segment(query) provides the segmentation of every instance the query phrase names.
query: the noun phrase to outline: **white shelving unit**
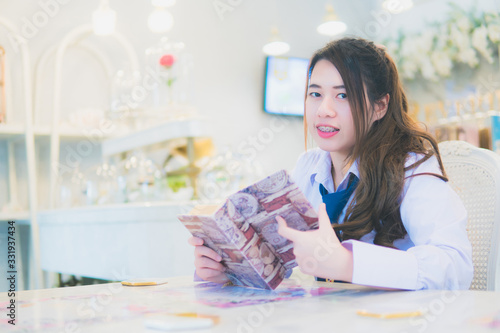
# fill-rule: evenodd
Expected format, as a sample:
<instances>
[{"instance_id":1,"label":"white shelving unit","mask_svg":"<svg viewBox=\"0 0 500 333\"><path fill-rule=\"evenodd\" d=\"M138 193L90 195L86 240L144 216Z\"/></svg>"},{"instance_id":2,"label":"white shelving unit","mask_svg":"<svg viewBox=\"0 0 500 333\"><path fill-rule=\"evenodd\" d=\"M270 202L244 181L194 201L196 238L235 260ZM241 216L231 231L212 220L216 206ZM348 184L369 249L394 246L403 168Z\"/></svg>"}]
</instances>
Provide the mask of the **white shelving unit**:
<instances>
[{"instance_id":1,"label":"white shelving unit","mask_svg":"<svg viewBox=\"0 0 500 333\"><path fill-rule=\"evenodd\" d=\"M97 48L83 40L93 32L90 25L81 26L69 32L58 45L48 50L41 58L36 69L35 85L33 85L30 56L27 43L19 33L14 25L4 18L0 18L0 25L6 29L17 46L19 51L16 55L21 61L22 68L15 73L22 77L24 110L16 109L17 113L23 111L24 118L22 123L13 123L10 116L14 113L10 91L11 80L7 74L8 85L6 85L7 100L7 123L0 124L0 140L7 141L8 153L8 162L9 200L16 202L17 196L17 179L14 155L14 144L23 141L26 149L27 175L29 211L20 211L4 212L0 213L0 221L8 221L13 220L30 227L31 240L29 246L30 252L29 289L46 287L40 264L41 260L37 214L38 209L37 192L35 138L50 138L51 152L51 163L58 161L61 141L85 139L87 137L84 129L60 124L61 75L62 69L62 61L67 48L77 46L81 47L96 57L111 78L110 63ZM43 83L43 70L48 61L55 61L55 73L54 104L52 110L52 123L48 125L36 125L34 119L42 110L38 99L40 89L35 89L35 96L32 92L34 88L40 88ZM117 33L112 36L125 50L125 54L129 56L129 61L134 69L138 70L138 60L131 44L121 35ZM49 196L53 197L57 178L57 168L51 167L51 185L49 191ZM34 95L36 104L32 101ZM103 133L102 139L106 138Z\"/></svg>"},{"instance_id":2,"label":"white shelving unit","mask_svg":"<svg viewBox=\"0 0 500 333\"><path fill-rule=\"evenodd\" d=\"M36 217L37 202L36 165L33 120L33 111L32 86L30 54L26 40L18 32L16 26L4 18L0 18L0 26L3 26L9 33L14 42L17 43L21 68L19 75L22 75L23 94L24 124L18 124L12 123L13 106L12 101L10 73L7 73L6 78L7 82L6 89L7 108L6 113L7 122L12 122L0 125L0 138L7 141L8 153L9 181L9 199L12 203L17 201L17 179L15 162L14 157L14 142L24 139L24 144L26 151L28 192L28 198L29 212L10 212L1 214L1 221L17 221L19 217L22 217L23 222L29 220L31 235L31 242L29 247L31 254L29 257L30 264L29 285L35 288L40 288L43 284L43 278L40 265L39 238L37 216ZM22 266L21 257L22 242L19 238L16 242L19 251L17 265ZM21 282L19 287L23 288L25 278L21 275L19 281ZM17 267L20 275L22 267Z\"/></svg>"}]
</instances>

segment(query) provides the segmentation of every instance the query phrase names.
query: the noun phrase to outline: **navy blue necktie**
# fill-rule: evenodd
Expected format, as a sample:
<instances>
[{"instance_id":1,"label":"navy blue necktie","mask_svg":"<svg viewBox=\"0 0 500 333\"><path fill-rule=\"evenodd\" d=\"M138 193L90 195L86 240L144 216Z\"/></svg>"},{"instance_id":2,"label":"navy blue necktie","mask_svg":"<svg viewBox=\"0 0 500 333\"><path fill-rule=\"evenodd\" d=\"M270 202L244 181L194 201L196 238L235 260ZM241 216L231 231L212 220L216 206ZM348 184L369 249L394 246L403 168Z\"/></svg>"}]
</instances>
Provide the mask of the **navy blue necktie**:
<instances>
[{"instance_id":1,"label":"navy blue necktie","mask_svg":"<svg viewBox=\"0 0 500 333\"><path fill-rule=\"evenodd\" d=\"M358 178L354 174L350 174L347 188L343 190L332 193L329 193L321 183L319 187L323 202L325 203L328 216L329 216L331 223L335 223L338 222L339 217L344 208L352 194L357 186L358 182ZM323 278L315 277L317 281L327 281ZM333 282L343 282L334 280L336 281L327 280Z\"/></svg>"},{"instance_id":2,"label":"navy blue necktie","mask_svg":"<svg viewBox=\"0 0 500 333\"><path fill-rule=\"evenodd\" d=\"M351 173L349 177L348 185L346 189L332 193L329 193L321 183L319 187L323 202L325 203L327 212L332 224L338 222L339 217L344 208L355 189L358 183L358 179L355 175Z\"/></svg>"}]
</instances>

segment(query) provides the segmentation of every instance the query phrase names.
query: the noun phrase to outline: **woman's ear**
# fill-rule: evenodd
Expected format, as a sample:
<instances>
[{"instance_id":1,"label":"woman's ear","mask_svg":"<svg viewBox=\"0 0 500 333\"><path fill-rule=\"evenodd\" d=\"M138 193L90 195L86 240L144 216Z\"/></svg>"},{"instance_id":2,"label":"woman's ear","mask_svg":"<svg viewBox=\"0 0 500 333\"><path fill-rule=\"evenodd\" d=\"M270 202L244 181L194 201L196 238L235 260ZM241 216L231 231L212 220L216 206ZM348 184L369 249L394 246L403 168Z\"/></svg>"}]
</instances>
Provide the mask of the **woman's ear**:
<instances>
[{"instance_id":1,"label":"woman's ear","mask_svg":"<svg viewBox=\"0 0 500 333\"><path fill-rule=\"evenodd\" d=\"M390 94L387 94L384 96L376 102L375 101L374 117L374 121L376 121L382 119L385 115L387 111L389 103L390 98Z\"/></svg>"}]
</instances>

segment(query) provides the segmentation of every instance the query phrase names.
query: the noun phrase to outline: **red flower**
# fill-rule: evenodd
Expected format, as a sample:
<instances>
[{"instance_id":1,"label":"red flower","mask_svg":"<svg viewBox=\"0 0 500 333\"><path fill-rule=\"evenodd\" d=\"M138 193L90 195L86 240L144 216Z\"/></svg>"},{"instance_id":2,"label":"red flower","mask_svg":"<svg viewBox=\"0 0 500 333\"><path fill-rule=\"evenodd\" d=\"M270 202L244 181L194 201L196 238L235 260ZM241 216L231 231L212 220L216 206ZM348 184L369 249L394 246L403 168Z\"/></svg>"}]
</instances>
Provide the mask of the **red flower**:
<instances>
[{"instance_id":1,"label":"red flower","mask_svg":"<svg viewBox=\"0 0 500 333\"><path fill-rule=\"evenodd\" d=\"M172 54L165 54L167 55L163 55L160 59L160 65L164 66L169 68L170 67L174 64L176 59L175 58Z\"/></svg>"}]
</instances>

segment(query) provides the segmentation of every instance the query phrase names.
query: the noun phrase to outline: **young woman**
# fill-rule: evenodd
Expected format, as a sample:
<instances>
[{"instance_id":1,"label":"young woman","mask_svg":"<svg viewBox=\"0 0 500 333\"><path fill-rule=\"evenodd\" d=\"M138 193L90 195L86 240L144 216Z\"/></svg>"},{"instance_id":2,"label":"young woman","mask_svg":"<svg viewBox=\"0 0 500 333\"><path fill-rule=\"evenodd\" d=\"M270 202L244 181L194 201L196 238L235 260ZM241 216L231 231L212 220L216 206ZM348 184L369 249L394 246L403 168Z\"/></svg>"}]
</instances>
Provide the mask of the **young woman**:
<instances>
[{"instance_id":1,"label":"young woman","mask_svg":"<svg viewBox=\"0 0 500 333\"><path fill-rule=\"evenodd\" d=\"M306 134L310 134L318 147L306 152L299 158L293 174L294 179L309 200L319 211L319 230L303 232L288 228L284 220L278 217L279 233L293 242L296 259L301 270L316 277L386 288L417 289L467 289L473 277L471 246L465 230L467 215L462 203L447 182L436 142L430 135L420 129L408 115L408 105L394 62L383 49L364 39L344 38L330 43L315 53L310 63L304 122ZM226 282L219 255L202 245L201 239L193 238L189 242L195 246L195 265L199 276L207 281Z\"/></svg>"}]
</instances>

